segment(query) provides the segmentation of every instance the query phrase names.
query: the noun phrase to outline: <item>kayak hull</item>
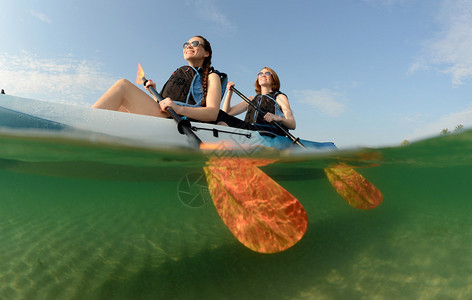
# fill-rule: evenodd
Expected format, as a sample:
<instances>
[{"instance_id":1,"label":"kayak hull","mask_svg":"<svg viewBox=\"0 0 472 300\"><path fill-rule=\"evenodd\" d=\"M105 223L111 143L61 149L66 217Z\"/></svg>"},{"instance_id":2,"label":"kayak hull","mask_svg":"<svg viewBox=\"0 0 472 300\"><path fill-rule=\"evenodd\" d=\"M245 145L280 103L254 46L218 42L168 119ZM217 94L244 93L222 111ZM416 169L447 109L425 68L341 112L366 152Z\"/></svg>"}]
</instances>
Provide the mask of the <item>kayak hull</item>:
<instances>
[{"instance_id":1,"label":"kayak hull","mask_svg":"<svg viewBox=\"0 0 472 300\"><path fill-rule=\"evenodd\" d=\"M174 120L134 114L90 108L59 103L36 100L6 95L0 95L0 129L26 131L57 132L70 133L77 132L86 133L90 135L111 137L142 145L165 148L184 147L192 147L186 136L178 132L176 124ZM263 146L281 150L295 147L289 138L280 136L274 137L261 135L257 132L242 129L197 122L192 122L192 128L202 141L206 144L220 144L224 142L232 147L244 149L251 147ZM335 145L330 142L323 143L308 141L301 141L308 148L323 151L336 149Z\"/></svg>"}]
</instances>

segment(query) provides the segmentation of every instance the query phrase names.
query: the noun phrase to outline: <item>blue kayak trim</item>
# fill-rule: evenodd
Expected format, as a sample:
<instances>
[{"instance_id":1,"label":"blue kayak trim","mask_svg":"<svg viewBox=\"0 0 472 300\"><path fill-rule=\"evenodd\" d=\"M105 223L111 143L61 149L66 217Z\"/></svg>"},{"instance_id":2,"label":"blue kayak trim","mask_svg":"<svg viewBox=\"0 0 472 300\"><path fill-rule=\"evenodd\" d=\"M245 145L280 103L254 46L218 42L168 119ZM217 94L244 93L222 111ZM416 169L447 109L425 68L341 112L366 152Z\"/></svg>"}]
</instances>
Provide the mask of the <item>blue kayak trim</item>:
<instances>
[{"instance_id":1,"label":"blue kayak trim","mask_svg":"<svg viewBox=\"0 0 472 300\"><path fill-rule=\"evenodd\" d=\"M281 150L293 147L301 148L298 145L294 144L292 140L285 136L277 136L273 137L265 136L261 136L264 141L264 145L270 147ZM305 140L299 140L306 148L329 150L338 150L334 143L330 142L317 142Z\"/></svg>"}]
</instances>

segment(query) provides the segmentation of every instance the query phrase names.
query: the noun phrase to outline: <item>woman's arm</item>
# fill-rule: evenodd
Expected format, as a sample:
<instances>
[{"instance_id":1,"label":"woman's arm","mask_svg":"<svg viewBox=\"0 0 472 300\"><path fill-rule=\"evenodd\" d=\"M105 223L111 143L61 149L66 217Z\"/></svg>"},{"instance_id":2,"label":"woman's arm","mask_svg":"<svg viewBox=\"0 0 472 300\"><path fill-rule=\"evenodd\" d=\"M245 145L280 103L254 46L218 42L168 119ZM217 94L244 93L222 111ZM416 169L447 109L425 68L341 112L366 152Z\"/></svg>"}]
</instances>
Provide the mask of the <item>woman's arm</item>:
<instances>
[{"instance_id":1,"label":"woman's arm","mask_svg":"<svg viewBox=\"0 0 472 300\"><path fill-rule=\"evenodd\" d=\"M279 105L282 110L284 117L278 116L271 113L267 113L264 117L265 121L269 122L276 121L281 123L289 129L295 130L296 126L296 122L292 112L290 106L288 99L285 94L280 94L276 96L276 101Z\"/></svg>"},{"instance_id":2,"label":"woman's arm","mask_svg":"<svg viewBox=\"0 0 472 300\"><path fill-rule=\"evenodd\" d=\"M233 90L230 88L235 85L234 82L229 81L227 85L227 92L223 105L222 110L226 112L230 115L235 116L247 110L248 106L248 104L244 101L243 101L236 105L232 107L231 106L231 99L233 94Z\"/></svg>"},{"instance_id":3,"label":"woman's arm","mask_svg":"<svg viewBox=\"0 0 472 300\"><path fill-rule=\"evenodd\" d=\"M161 109L164 110L168 107L172 107L177 114L189 117L189 118L205 122L209 122L216 121L218 114L220 106L221 100L221 84L219 76L215 73L210 73L208 80L208 87L206 99L206 107L195 107L181 106L177 104L172 101L165 101L165 104L161 105Z\"/></svg>"},{"instance_id":4,"label":"woman's arm","mask_svg":"<svg viewBox=\"0 0 472 300\"><path fill-rule=\"evenodd\" d=\"M231 109L231 99L233 94L233 90L230 88L235 85L234 82L230 81L228 81L227 86L227 91L225 99L223 105L222 109L225 113L226 111L228 114Z\"/></svg>"}]
</instances>

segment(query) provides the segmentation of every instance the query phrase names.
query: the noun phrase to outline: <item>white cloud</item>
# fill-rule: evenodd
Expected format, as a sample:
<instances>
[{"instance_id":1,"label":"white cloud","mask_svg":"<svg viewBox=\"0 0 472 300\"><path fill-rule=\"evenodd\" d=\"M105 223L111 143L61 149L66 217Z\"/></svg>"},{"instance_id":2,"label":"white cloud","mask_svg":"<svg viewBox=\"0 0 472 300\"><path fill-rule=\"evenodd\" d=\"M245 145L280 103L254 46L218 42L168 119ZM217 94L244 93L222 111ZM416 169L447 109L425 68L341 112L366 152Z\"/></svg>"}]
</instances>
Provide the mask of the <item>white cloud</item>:
<instances>
[{"instance_id":1,"label":"white cloud","mask_svg":"<svg viewBox=\"0 0 472 300\"><path fill-rule=\"evenodd\" d=\"M467 0L444 0L436 17L441 27L440 32L432 40L426 41L421 56L414 62L410 68L410 73L418 70L435 68L441 72L450 75L453 86L461 85L472 78L472 2Z\"/></svg>"},{"instance_id":2,"label":"white cloud","mask_svg":"<svg viewBox=\"0 0 472 300\"><path fill-rule=\"evenodd\" d=\"M30 10L30 13L35 17L44 22L48 23L52 23L52 22L44 13L33 11L35 10Z\"/></svg>"},{"instance_id":3,"label":"white cloud","mask_svg":"<svg viewBox=\"0 0 472 300\"><path fill-rule=\"evenodd\" d=\"M346 110L346 106L343 102L344 100L342 94L337 92L326 89L320 90L300 90L294 91L294 96L298 102L310 105L311 106L322 111L325 114L331 116L338 116Z\"/></svg>"},{"instance_id":4,"label":"white cloud","mask_svg":"<svg viewBox=\"0 0 472 300\"><path fill-rule=\"evenodd\" d=\"M415 129L414 133L407 137L408 140L413 140L427 137L432 136L438 136L443 129L448 129L449 131L453 131L457 125L462 125L466 128L472 128L472 107L469 107L461 111L448 114L441 117L437 120L433 122L424 125L416 129Z\"/></svg>"},{"instance_id":5,"label":"white cloud","mask_svg":"<svg viewBox=\"0 0 472 300\"><path fill-rule=\"evenodd\" d=\"M84 105L89 105L96 100L97 94L101 95L105 91L116 81L116 79L100 70L101 64L97 62L88 60L78 60L71 57L56 58L52 59L44 58L39 58L26 52L24 52L18 55L0 54L0 84L6 93L13 95L60 102L74 103Z\"/></svg>"},{"instance_id":6,"label":"white cloud","mask_svg":"<svg viewBox=\"0 0 472 300\"><path fill-rule=\"evenodd\" d=\"M189 0L195 6L197 14L203 20L217 24L222 29L229 31L229 33L236 31L236 26L231 22L229 20L226 15L222 13L216 4L214 0Z\"/></svg>"}]
</instances>

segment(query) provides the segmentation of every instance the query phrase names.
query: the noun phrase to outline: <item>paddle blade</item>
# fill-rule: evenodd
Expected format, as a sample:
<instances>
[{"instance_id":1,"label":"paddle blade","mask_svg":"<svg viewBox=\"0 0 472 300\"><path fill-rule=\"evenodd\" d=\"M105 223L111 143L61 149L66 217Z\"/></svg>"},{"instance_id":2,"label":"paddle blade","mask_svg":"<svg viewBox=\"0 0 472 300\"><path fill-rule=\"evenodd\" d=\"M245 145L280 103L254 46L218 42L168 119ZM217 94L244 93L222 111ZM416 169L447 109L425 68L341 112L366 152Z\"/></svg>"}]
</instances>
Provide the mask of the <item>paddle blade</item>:
<instances>
[{"instance_id":1,"label":"paddle blade","mask_svg":"<svg viewBox=\"0 0 472 300\"><path fill-rule=\"evenodd\" d=\"M259 160L239 158L212 158L204 168L210 192L215 206L221 218L236 238L244 245L254 251L261 253L275 253L283 251L291 247L301 239L306 231L308 222L306 213L303 207L297 199L268 176L257 167L271 163L274 160Z\"/></svg>"},{"instance_id":2,"label":"paddle blade","mask_svg":"<svg viewBox=\"0 0 472 300\"><path fill-rule=\"evenodd\" d=\"M141 85L139 84L143 84L143 79L145 76L145 74L140 64L141 63L138 63L138 67L136 80L136 84Z\"/></svg>"},{"instance_id":3,"label":"paddle blade","mask_svg":"<svg viewBox=\"0 0 472 300\"><path fill-rule=\"evenodd\" d=\"M358 209L371 209L377 207L383 200L383 195L376 187L353 169L345 165L338 165L334 167L324 169L328 179L338 194L352 206Z\"/></svg>"}]
</instances>

